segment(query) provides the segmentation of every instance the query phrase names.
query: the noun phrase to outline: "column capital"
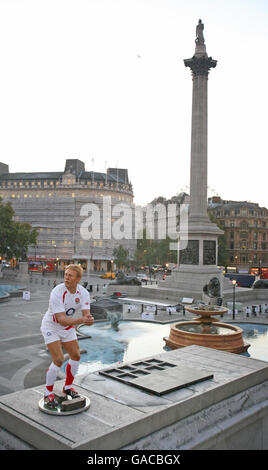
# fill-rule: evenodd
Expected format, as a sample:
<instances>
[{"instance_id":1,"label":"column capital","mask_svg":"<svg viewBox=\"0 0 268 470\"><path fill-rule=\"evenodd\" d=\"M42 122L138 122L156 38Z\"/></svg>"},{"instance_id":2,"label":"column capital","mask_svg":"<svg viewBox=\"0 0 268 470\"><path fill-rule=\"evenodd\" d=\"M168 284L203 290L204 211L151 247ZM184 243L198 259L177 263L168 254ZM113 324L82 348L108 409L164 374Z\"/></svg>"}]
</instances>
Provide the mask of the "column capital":
<instances>
[{"instance_id":1,"label":"column capital","mask_svg":"<svg viewBox=\"0 0 268 470\"><path fill-rule=\"evenodd\" d=\"M210 68L215 68L218 62L210 57L205 56L197 57L195 55L190 59L185 59L184 62L185 66L191 68L193 78L197 77L198 76L203 76L208 77L208 75Z\"/></svg>"}]
</instances>

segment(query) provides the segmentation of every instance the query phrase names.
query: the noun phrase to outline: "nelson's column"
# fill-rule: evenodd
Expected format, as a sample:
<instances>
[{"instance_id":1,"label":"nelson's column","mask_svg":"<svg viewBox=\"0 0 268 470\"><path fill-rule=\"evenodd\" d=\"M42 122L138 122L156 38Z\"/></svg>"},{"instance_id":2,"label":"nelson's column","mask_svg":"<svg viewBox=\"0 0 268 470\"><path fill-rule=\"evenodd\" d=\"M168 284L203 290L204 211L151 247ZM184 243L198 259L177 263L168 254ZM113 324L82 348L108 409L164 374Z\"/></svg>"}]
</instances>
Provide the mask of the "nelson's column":
<instances>
[{"instance_id":1,"label":"nelson's column","mask_svg":"<svg viewBox=\"0 0 268 470\"><path fill-rule=\"evenodd\" d=\"M204 25L200 19L196 29L195 52L192 58L184 60L185 66L191 68L193 83L192 106L191 153L190 188L190 197L187 238L189 243L184 242L184 246L181 250L181 241L179 245L178 268L166 281L162 281L160 287L175 288L180 293L191 297L202 298L203 286L213 277L217 276L223 286L223 277L217 266L218 235L225 233L211 222L207 213L207 92L208 76L210 69L216 67L217 62L207 55L203 33ZM185 239L186 232L183 236Z\"/></svg>"}]
</instances>

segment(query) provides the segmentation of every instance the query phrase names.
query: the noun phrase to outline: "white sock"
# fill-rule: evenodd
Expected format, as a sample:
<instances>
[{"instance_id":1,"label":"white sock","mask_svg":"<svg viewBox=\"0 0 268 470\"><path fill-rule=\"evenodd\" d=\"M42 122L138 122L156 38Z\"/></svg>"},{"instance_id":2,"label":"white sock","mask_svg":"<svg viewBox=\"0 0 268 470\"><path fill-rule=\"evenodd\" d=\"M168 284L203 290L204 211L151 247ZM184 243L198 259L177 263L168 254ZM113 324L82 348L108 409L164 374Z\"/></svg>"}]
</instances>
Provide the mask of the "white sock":
<instances>
[{"instance_id":1,"label":"white sock","mask_svg":"<svg viewBox=\"0 0 268 470\"><path fill-rule=\"evenodd\" d=\"M66 367L66 380L64 388L67 389L71 388L75 376L78 371L80 361L76 361L71 359L70 358Z\"/></svg>"},{"instance_id":2,"label":"white sock","mask_svg":"<svg viewBox=\"0 0 268 470\"><path fill-rule=\"evenodd\" d=\"M46 375L46 383L45 396L49 395L53 390L54 384L57 378L58 373L60 369L60 367L59 367L52 362L50 365Z\"/></svg>"}]
</instances>

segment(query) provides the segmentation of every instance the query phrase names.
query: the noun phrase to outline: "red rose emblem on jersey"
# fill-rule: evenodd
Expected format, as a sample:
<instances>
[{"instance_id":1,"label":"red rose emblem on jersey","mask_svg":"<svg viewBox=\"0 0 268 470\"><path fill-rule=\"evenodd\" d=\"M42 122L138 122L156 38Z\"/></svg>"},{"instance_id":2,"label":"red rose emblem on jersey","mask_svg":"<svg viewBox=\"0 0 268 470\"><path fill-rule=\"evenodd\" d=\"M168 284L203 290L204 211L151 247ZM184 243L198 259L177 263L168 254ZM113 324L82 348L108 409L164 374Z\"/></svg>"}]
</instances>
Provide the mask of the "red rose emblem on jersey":
<instances>
[{"instance_id":1,"label":"red rose emblem on jersey","mask_svg":"<svg viewBox=\"0 0 268 470\"><path fill-rule=\"evenodd\" d=\"M80 299L79 298L75 298L75 303L79 303L80 301Z\"/></svg>"}]
</instances>

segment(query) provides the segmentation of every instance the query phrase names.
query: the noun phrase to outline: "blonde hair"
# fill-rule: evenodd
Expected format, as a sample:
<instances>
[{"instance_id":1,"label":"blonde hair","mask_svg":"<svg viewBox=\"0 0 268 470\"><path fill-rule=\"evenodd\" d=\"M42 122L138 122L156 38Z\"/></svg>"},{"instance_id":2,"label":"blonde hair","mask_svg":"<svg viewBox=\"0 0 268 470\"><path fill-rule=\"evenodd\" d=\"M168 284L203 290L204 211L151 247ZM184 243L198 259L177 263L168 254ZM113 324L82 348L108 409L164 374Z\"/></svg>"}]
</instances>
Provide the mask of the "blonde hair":
<instances>
[{"instance_id":1,"label":"blonde hair","mask_svg":"<svg viewBox=\"0 0 268 470\"><path fill-rule=\"evenodd\" d=\"M76 272L77 278L80 280L82 278L83 272L83 268L78 264L70 264L65 268L65 272L68 269L70 269Z\"/></svg>"}]
</instances>

